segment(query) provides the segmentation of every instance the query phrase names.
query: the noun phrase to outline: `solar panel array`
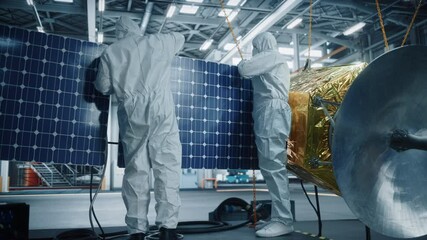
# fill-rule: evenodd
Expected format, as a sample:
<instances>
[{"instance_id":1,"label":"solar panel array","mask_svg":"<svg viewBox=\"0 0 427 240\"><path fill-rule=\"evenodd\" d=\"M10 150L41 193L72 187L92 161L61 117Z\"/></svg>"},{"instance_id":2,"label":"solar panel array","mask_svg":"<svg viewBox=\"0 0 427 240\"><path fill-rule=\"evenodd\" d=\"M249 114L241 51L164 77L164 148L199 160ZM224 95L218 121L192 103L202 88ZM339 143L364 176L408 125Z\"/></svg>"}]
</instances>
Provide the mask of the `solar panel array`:
<instances>
[{"instance_id":1,"label":"solar panel array","mask_svg":"<svg viewBox=\"0 0 427 240\"><path fill-rule=\"evenodd\" d=\"M74 39L4 26L0 26L0 155L2 160L9 160L98 165L103 164L105 156L106 132L108 113L108 98L97 93L92 86L96 73L97 59L106 46ZM244 169L257 168L255 147L252 130L252 91L250 81L241 79L236 67L228 65L181 57L176 57L172 69L171 79L183 150L183 168L230 169Z\"/></svg>"},{"instance_id":2,"label":"solar panel array","mask_svg":"<svg viewBox=\"0 0 427 240\"><path fill-rule=\"evenodd\" d=\"M92 82L96 73L96 59L105 47L89 42L0 25L0 152L1 160L8 160L27 161L98 165L103 164L108 113L108 98L94 91Z\"/></svg>"}]
</instances>

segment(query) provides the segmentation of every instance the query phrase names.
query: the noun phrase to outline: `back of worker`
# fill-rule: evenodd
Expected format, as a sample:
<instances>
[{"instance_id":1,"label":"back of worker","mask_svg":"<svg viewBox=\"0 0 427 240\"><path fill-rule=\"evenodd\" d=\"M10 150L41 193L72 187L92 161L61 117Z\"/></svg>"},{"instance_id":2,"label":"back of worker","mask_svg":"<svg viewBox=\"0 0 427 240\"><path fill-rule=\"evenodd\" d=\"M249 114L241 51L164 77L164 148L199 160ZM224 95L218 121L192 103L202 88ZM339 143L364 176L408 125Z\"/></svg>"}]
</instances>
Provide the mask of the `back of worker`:
<instances>
[{"instance_id":1,"label":"back of worker","mask_svg":"<svg viewBox=\"0 0 427 240\"><path fill-rule=\"evenodd\" d=\"M265 180L272 200L271 221L267 224L261 227L257 227L256 235L260 237L275 237L293 232L293 218L290 206L290 198L286 166L287 160L286 142L289 136L291 121L291 110L288 103L288 95L290 83L290 74L285 57L278 52L276 38L270 33L266 32L258 35L253 41L253 57L249 60L243 60L238 66L239 73L246 78L251 78L253 89L253 110L252 114L254 122L254 131L260 170Z\"/></svg>"},{"instance_id":2,"label":"back of worker","mask_svg":"<svg viewBox=\"0 0 427 240\"><path fill-rule=\"evenodd\" d=\"M154 193L156 201L155 209L157 213L156 224L163 229L175 229L178 222L178 214L180 205L179 190L182 152L174 106L170 85L170 75L171 63L175 55L182 47L185 40L183 35L176 33L141 36L138 26L129 18L123 17L116 23L117 35L121 39L107 48L101 57L97 79L95 85L98 90L105 94L115 94L118 100L118 115L120 134L124 149L125 167L122 190L122 195L127 209L126 220L129 234L147 233L149 229L147 216L150 199L149 173L152 167L154 176Z\"/></svg>"}]
</instances>

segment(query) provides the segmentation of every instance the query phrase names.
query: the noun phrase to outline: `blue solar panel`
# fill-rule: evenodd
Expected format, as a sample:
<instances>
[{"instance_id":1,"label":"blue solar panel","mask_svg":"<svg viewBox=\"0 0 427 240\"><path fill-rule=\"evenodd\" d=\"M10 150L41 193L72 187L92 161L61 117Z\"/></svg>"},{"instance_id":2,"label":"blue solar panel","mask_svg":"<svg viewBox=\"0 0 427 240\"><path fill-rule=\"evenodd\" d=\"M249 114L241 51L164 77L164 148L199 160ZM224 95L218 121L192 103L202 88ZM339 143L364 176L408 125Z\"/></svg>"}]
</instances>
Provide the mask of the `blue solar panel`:
<instances>
[{"instance_id":1,"label":"blue solar panel","mask_svg":"<svg viewBox=\"0 0 427 240\"><path fill-rule=\"evenodd\" d=\"M99 165L103 163L106 138L106 125L108 113L108 99L95 91L92 85L96 75L97 58L106 47L85 41L3 26L0 26L0 155L2 160L10 160ZM176 57L172 69L171 79L183 150L183 168L232 169L244 169L257 168L256 153L252 130L252 91L250 81L241 79L236 67L227 65L181 57ZM123 166L123 159L119 159L119 165Z\"/></svg>"},{"instance_id":2,"label":"blue solar panel","mask_svg":"<svg viewBox=\"0 0 427 240\"><path fill-rule=\"evenodd\" d=\"M256 157L256 151L253 138L251 113L252 109L252 91L250 81L242 79L238 73L237 67L228 65L181 57L177 57L173 63L172 68L171 80L183 149L183 168L232 169L246 169L257 168Z\"/></svg>"},{"instance_id":3,"label":"blue solar panel","mask_svg":"<svg viewBox=\"0 0 427 240\"><path fill-rule=\"evenodd\" d=\"M94 90L92 83L96 74L97 58L106 47L89 42L53 35L4 26L0 26L0 155L2 160L49 162L75 164L101 165L104 161L104 156L108 110L108 98L101 95Z\"/></svg>"}]
</instances>

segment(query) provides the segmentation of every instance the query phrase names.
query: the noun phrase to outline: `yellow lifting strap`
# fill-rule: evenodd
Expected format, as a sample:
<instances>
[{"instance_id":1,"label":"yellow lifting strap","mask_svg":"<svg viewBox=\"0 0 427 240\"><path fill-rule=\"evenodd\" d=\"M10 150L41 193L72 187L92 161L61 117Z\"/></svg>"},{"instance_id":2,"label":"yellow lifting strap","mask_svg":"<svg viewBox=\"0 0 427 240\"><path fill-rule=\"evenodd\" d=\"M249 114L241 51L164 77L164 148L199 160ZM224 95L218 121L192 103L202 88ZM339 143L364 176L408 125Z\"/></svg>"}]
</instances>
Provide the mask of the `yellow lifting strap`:
<instances>
[{"instance_id":1,"label":"yellow lifting strap","mask_svg":"<svg viewBox=\"0 0 427 240\"><path fill-rule=\"evenodd\" d=\"M378 14L380 22L380 24L382 32L385 45L386 51L390 50L389 49L388 40L386 34L384 25L382 16L380 7L379 2L379 0L376 0L376 7Z\"/></svg>"},{"instance_id":2,"label":"yellow lifting strap","mask_svg":"<svg viewBox=\"0 0 427 240\"><path fill-rule=\"evenodd\" d=\"M309 7L309 21L308 38L308 54L305 65L304 66L302 69L303 69L303 71L307 70L311 68L311 54L312 36L312 21L313 9L313 5L312 0L310 0Z\"/></svg>"},{"instance_id":3,"label":"yellow lifting strap","mask_svg":"<svg viewBox=\"0 0 427 240\"><path fill-rule=\"evenodd\" d=\"M253 166L252 173L252 178L253 190L252 188L253 194L253 200L252 204L253 214L253 222L252 226L255 226L257 222L256 202L256 180L255 169ZM239 43L235 34L233 30L233 28L229 19L226 11L224 6L224 2L223 0L219 0L221 5L221 8L224 13L228 26L233 38L237 48L240 56L243 61L243 55L241 50L239 46Z\"/></svg>"},{"instance_id":4,"label":"yellow lifting strap","mask_svg":"<svg viewBox=\"0 0 427 240\"><path fill-rule=\"evenodd\" d=\"M388 40L386 34L382 16L380 7L379 2L379 0L376 0L376 6L380 22L380 24L384 40L386 50L388 51L389 49ZM411 30L415 21L415 20L420 8L423 4L423 0L420 0L412 18L410 25L409 25L403 40L401 46L404 46Z\"/></svg>"},{"instance_id":5,"label":"yellow lifting strap","mask_svg":"<svg viewBox=\"0 0 427 240\"><path fill-rule=\"evenodd\" d=\"M402 42L401 46L404 46L406 42L408 36L412 28L419 10L422 5L423 0L420 0L415 12L413 16L410 24L408 28L404 38Z\"/></svg>"},{"instance_id":6,"label":"yellow lifting strap","mask_svg":"<svg viewBox=\"0 0 427 240\"><path fill-rule=\"evenodd\" d=\"M243 55L240 48L238 43L237 38L233 30L233 28L229 19L226 11L224 6L224 2L223 0L219 0L221 5L222 11L223 11L229 28L235 43L238 50L240 56L243 61Z\"/></svg>"}]
</instances>

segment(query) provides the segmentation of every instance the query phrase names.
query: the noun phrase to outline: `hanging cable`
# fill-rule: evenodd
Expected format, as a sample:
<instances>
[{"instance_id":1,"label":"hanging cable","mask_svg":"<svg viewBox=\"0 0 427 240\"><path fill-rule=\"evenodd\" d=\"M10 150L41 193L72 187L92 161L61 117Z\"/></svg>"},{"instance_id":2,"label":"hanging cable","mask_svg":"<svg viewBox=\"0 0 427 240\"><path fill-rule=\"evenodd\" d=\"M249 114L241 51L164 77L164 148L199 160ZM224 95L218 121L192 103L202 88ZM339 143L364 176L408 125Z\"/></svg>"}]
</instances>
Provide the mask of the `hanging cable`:
<instances>
[{"instance_id":1,"label":"hanging cable","mask_svg":"<svg viewBox=\"0 0 427 240\"><path fill-rule=\"evenodd\" d=\"M309 23L308 40L308 58L306 59L310 60L311 54L310 56L311 52L312 36L312 21L313 7L312 0L310 0L310 1L309 5L310 3L309 18Z\"/></svg>"},{"instance_id":2,"label":"hanging cable","mask_svg":"<svg viewBox=\"0 0 427 240\"><path fill-rule=\"evenodd\" d=\"M233 30L233 28L224 7L224 2L223 0L219 0L221 5L221 8L224 13L229 29L231 33L237 49L242 60L243 60L243 55L241 50L239 46L239 43ZM256 168L252 167L252 172L253 198L253 202L252 206L253 210L253 226L255 225L257 221L256 204L256 180L255 169Z\"/></svg>"},{"instance_id":3,"label":"hanging cable","mask_svg":"<svg viewBox=\"0 0 427 240\"><path fill-rule=\"evenodd\" d=\"M224 13L226 20L227 23L233 38L237 48L240 56L243 61L243 55L238 43L237 37L236 37L234 32L230 21L227 14L224 6L224 2L223 0L219 0L221 5L221 8Z\"/></svg>"},{"instance_id":4,"label":"hanging cable","mask_svg":"<svg viewBox=\"0 0 427 240\"><path fill-rule=\"evenodd\" d=\"M389 49L388 40L386 34L382 16L380 7L379 2L379 0L376 0L376 7L378 14L380 22L380 24L382 32L385 45L386 51L390 50Z\"/></svg>"},{"instance_id":5,"label":"hanging cable","mask_svg":"<svg viewBox=\"0 0 427 240\"><path fill-rule=\"evenodd\" d=\"M318 235L320 238L322 231L322 225L320 213L320 209L319 206L316 208L309 197L307 192L304 186L303 181L301 178L300 182L301 186L306 197L309 203L312 207L315 212L318 219L319 234ZM317 193L317 189L316 187L316 191ZM318 204L318 201L317 202Z\"/></svg>"},{"instance_id":6,"label":"hanging cable","mask_svg":"<svg viewBox=\"0 0 427 240\"><path fill-rule=\"evenodd\" d=\"M93 171L94 167L92 166L91 165L90 183L90 195L89 193L90 201L90 209L89 214L90 222L92 229L93 232L95 232L93 225L92 216L92 214L103 236L105 234L104 231L99 222L93 207L93 204L97 195L98 191L97 190L96 194L94 198L92 198L92 193L93 175ZM103 178L102 178L99 184L101 187ZM106 168L104 167L103 167L104 169Z\"/></svg>"},{"instance_id":7,"label":"hanging cable","mask_svg":"<svg viewBox=\"0 0 427 240\"><path fill-rule=\"evenodd\" d=\"M308 38L308 54L306 62L303 68L303 72L304 71L311 68L311 59L310 61L311 55L312 35L312 21L313 9L313 5L312 0L310 0L309 7L309 21Z\"/></svg>"},{"instance_id":8,"label":"hanging cable","mask_svg":"<svg viewBox=\"0 0 427 240\"><path fill-rule=\"evenodd\" d=\"M409 26L402 42L401 46L404 46L406 42L408 36L412 28L417 15L420 8L422 6L423 0L420 0L417 7L415 12L412 18L411 22Z\"/></svg>"}]
</instances>

